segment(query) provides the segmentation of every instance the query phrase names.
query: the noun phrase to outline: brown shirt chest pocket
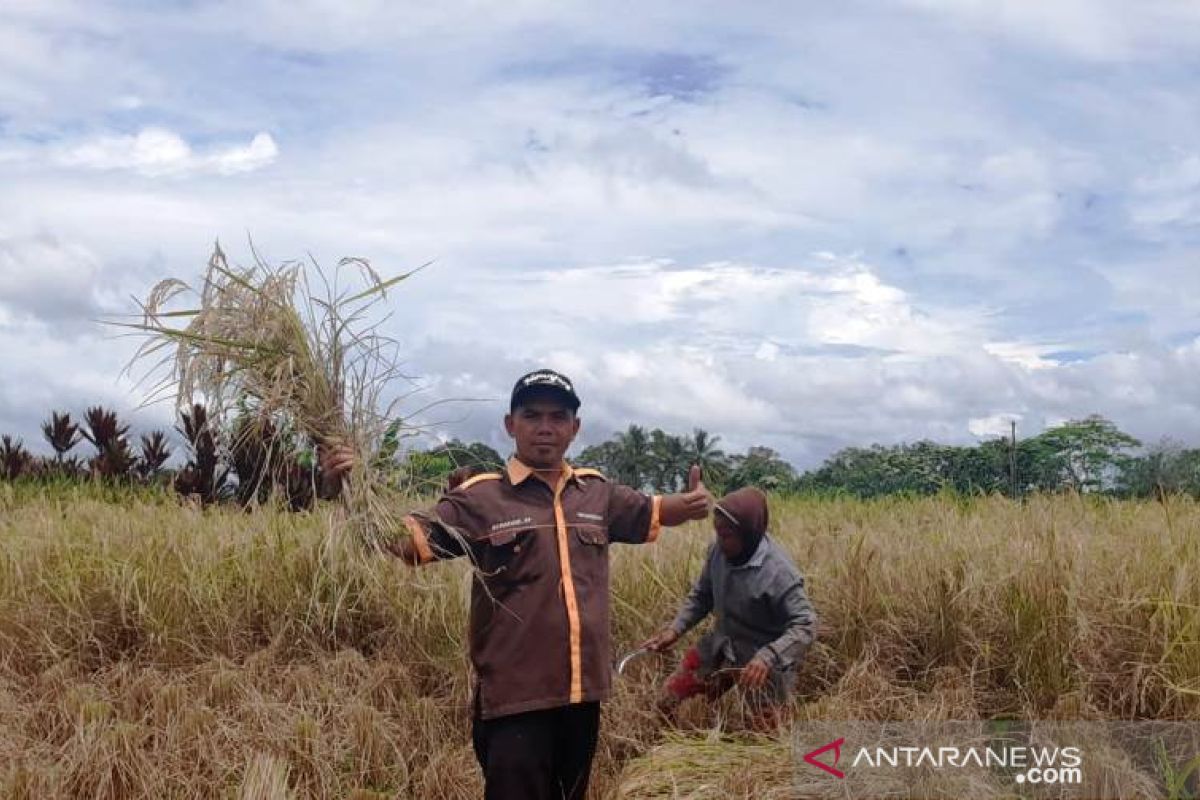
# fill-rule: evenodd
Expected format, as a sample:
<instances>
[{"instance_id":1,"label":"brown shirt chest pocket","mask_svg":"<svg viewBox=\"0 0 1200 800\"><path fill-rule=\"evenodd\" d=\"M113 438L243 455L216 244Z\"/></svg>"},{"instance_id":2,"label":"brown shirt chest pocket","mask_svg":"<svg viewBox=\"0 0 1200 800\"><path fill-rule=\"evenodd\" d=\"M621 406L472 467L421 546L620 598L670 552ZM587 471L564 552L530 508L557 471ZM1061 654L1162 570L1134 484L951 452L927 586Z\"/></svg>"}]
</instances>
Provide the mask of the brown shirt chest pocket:
<instances>
[{"instance_id":1,"label":"brown shirt chest pocket","mask_svg":"<svg viewBox=\"0 0 1200 800\"><path fill-rule=\"evenodd\" d=\"M480 547L478 565L484 576L490 580L502 583L521 583L535 580L541 573L539 562L537 531L531 528L512 528L491 533L480 540Z\"/></svg>"},{"instance_id":2,"label":"brown shirt chest pocket","mask_svg":"<svg viewBox=\"0 0 1200 800\"><path fill-rule=\"evenodd\" d=\"M602 554L609 544L608 534L606 528L600 524L578 523L572 526L575 539L584 546L584 552Z\"/></svg>"}]
</instances>

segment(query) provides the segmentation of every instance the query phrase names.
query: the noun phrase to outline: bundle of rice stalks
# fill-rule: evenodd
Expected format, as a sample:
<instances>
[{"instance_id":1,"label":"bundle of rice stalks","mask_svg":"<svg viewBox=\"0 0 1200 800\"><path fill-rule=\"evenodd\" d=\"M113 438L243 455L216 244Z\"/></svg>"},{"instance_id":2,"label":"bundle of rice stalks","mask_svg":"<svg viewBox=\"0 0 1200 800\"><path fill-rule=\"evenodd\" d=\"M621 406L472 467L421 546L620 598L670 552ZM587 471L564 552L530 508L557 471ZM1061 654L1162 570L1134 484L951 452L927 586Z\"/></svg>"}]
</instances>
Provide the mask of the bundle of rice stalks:
<instances>
[{"instance_id":1,"label":"bundle of rice stalks","mask_svg":"<svg viewBox=\"0 0 1200 800\"><path fill-rule=\"evenodd\" d=\"M789 742L779 738L754 735L729 736L714 729L708 736L699 737L678 731L667 732L663 742L641 757L629 762L619 776L614 796L619 799L726 800L734 798L793 798L795 763Z\"/></svg>"},{"instance_id":2,"label":"bundle of rice stalks","mask_svg":"<svg viewBox=\"0 0 1200 800\"><path fill-rule=\"evenodd\" d=\"M148 402L172 397L178 409L192 408L202 397L217 425L238 435L232 422L233 412L250 407L265 425L242 426L242 430L296 430L317 446L343 442L353 448L362 467L342 493L350 531L370 549L382 546L384 537L402 529L384 497L384 486L369 467L400 397L382 405L393 379L404 377L398 368L396 343L377 331L382 320L369 320L370 310L387 296L387 290L414 274L415 270L384 281L364 258L342 258L332 276L327 276L314 261L267 266L255 252L252 268L232 267L218 242L209 260L203 282L197 289L174 277L158 283L140 306L140 322L118 323L148 337L130 364L152 360L150 373L167 367L167 375L153 387ZM357 274L357 292L338 285L346 268ZM195 298L190 308L175 308L181 297ZM310 281L309 265L317 278Z\"/></svg>"},{"instance_id":3,"label":"bundle of rice stalks","mask_svg":"<svg viewBox=\"0 0 1200 800\"><path fill-rule=\"evenodd\" d=\"M883 798L891 797L934 798L1009 798L1015 795L1000 779L985 769L944 771L916 768L882 772L858 770L841 780L803 764L789 736L723 735L716 729L703 738L670 731L661 744L624 766L614 794L618 800L660 798L664 800L723 800L771 798L781 800L858 797Z\"/></svg>"}]
</instances>

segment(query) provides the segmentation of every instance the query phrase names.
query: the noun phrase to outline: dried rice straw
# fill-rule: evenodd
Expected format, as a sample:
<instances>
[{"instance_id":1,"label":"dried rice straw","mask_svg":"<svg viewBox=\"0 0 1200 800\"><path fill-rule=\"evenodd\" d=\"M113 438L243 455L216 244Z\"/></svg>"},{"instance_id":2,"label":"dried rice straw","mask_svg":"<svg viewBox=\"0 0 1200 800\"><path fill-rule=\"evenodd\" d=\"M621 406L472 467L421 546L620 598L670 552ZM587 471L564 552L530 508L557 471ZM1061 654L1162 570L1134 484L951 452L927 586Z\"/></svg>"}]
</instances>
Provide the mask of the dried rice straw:
<instances>
[{"instance_id":1,"label":"dried rice straw","mask_svg":"<svg viewBox=\"0 0 1200 800\"><path fill-rule=\"evenodd\" d=\"M380 321L368 322L369 311L387 296L387 291L427 265L384 281L364 258L340 259L331 282L312 258L308 260L323 286L323 297L313 293L305 263L293 261L271 268L254 252L254 267L231 267L217 242L199 290L174 277L158 283L140 305L139 323L109 323L136 330L147 337L129 365L160 356L151 371L167 366L169 374L153 389L147 403L173 396L178 408L188 407L202 394L215 421L226 422L226 414L248 397L263 419L285 419L318 445L343 442L355 450L357 467L342 491L346 528L366 549L377 550L403 532L394 494L372 462L390 428L393 439L397 428L392 412L406 394L381 407L386 389L397 378L413 381L399 371L396 342L378 333ZM352 268L366 288L353 293L338 286L345 268ZM167 306L188 293L199 298L195 308L168 311Z\"/></svg>"}]
</instances>

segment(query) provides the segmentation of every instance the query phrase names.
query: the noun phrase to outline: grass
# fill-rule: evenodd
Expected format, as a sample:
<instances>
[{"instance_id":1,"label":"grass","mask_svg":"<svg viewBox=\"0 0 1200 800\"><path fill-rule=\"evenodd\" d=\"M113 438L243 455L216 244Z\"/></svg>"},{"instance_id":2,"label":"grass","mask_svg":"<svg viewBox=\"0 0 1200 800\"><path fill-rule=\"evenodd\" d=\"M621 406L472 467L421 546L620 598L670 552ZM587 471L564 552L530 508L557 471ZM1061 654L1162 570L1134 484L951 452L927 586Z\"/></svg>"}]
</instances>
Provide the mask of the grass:
<instances>
[{"instance_id":1,"label":"grass","mask_svg":"<svg viewBox=\"0 0 1200 800\"><path fill-rule=\"evenodd\" d=\"M327 522L323 515L185 508L154 495L0 484L0 797L88 798L478 797L481 785L469 744L466 608L470 566L460 562L412 570L389 558L335 560L322 556ZM772 499L774 532L807 575L822 631L801 676L795 711L803 719L967 719L996 717L1194 720L1200 717L1200 505L1187 500L1139 503L1086 498L1035 498L1021 505L1000 498L963 501L942 497L918 500L820 501ZM672 666L670 659L637 661L605 708L593 797L792 797L787 737L741 734L745 714L735 693L710 709L689 702L677 731L664 732L651 712L656 686ZM621 653L668 621L696 573L711 532L695 525L665 533L656 546L613 548L614 641Z\"/></svg>"}]
</instances>

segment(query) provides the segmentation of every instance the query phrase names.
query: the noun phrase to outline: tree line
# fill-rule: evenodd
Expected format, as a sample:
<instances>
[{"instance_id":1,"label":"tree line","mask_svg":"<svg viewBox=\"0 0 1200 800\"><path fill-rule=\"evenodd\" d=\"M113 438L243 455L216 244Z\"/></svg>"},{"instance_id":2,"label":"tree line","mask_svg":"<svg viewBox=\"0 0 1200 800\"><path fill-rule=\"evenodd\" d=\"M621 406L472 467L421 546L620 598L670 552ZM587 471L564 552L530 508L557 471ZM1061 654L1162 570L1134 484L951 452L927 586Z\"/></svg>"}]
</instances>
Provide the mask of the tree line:
<instances>
[{"instance_id":1,"label":"tree line","mask_svg":"<svg viewBox=\"0 0 1200 800\"><path fill-rule=\"evenodd\" d=\"M585 449L579 456L580 463L599 467L621 483L658 491L678 491L684 484L689 464L701 463L708 483L724 492L749 485L786 494L843 495L865 498L896 494L924 495L947 491L965 495L1000 494L1011 496L1069 491L1127 497L1145 497L1184 493L1200 497L1200 449L1188 448L1168 440L1149 447L1098 414L1058 424L1029 438L996 437L974 445L947 445L925 440L912 443L847 447L828 457L820 466L800 473L771 448L754 445L741 454L727 454L719 448L720 437L699 429L682 436L633 425L604 442Z\"/></svg>"},{"instance_id":2,"label":"tree line","mask_svg":"<svg viewBox=\"0 0 1200 800\"><path fill-rule=\"evenodd\" d=\"M783 494L844 495L866 498L888 495L937 493L1026 495L1035 492L1074 492L1129 497L1143 497L1182 493L1200 497L1200 450L1165 441L1149 448L1102 416L1094 415L1057 425L1029 438L998 437L973 445L947 445L925 440L912 443L847 447L828 457L820 466L801 473L768 446L752 446L741 453L726 453L719 436L698 428L684 436L634 425L582 450L573 462L599 469L615 481L647 491L672 492L684 489L690 465L701 465L707 485L723 492L750 485ZM203 405L181 411L176 429L188 454L183 467L167 468L171 453L166 433L154 430L131 444L128 427L111 410L89 407L79 422L56 410L41 428L54 456L37 457L9 435L0 436L0 477L4 479L89 479L120 483L162 484L203 503L236 502L248 507L279 495L294 509L306 508L330 493L317 476L313 447L284 422L260 417L244 406L225 429L211 422ZM485 443L454 440L430 448L401 450L398 424L388 431L373 466L392 472L396 484L420 491L437 491L455 469L494 470L504 465L501 454ZM74 449L85 442L92 446L90 455L77 454Z\"/></svg>"}]
</instances>

